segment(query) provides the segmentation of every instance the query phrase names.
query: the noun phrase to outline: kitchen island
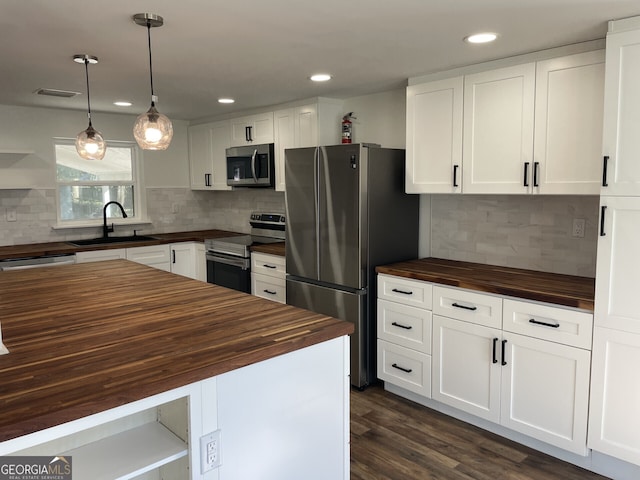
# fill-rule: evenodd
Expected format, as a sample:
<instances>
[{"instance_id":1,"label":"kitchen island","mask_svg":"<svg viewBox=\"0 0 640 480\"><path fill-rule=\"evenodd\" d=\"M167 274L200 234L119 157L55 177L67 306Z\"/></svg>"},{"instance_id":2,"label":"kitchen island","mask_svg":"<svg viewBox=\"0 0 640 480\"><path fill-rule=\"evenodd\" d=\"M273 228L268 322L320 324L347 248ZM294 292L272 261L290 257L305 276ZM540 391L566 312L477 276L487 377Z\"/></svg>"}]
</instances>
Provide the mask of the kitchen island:
<instances>
[{"instance_id":1,"label":"kitchen island","mask_svg":"<svg viewBox=\"0 0 640 480\"><path fill-rule=\"evenodd\" d=\"M134 450L148 443L137 438L142 429L160 424L171 441L178 439L184 446L163 460L151 459L146 466L133 466L128 474L97 476L91 478L127 478L164 467L163 478L255 478L258 471L261 478L348 478L348 337L354 327L349 323L122 260L0 273L0 302L2 338L10 353L0 357L0 455L23 453L54 456L71 451L75 468L82 462L83 448L112 439L116 447L132 440ZM223 466L207 472L200 451L201 438L217 431Z\"/></svg>"}]
</instances>

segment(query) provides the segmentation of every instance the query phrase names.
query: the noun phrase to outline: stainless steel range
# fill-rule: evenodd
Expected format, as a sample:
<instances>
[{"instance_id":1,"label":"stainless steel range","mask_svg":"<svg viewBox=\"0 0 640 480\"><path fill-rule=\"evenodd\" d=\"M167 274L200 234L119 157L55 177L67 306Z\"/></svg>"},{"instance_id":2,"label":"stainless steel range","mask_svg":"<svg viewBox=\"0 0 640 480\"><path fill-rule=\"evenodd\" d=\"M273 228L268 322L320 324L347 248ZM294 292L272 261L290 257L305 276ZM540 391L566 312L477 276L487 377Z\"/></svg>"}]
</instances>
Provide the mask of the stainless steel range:
<instances>
[{"instance_id":1,"label":"stainless steel range","mask_svg":"<svg viewBox=\"0 0 640 480\"><path fill-rule=\"evenodd\" d=\"M247 293L251 293L251 285L250 268L251 264L250 251L251 246L255 245L279 242L283 242L285 238L285 215L280 212L252 212L250 218L251 234L239 235L214 239L205 240L207 264L207 281L210 283L241 291Z\"/></svg>"}]
</instances>

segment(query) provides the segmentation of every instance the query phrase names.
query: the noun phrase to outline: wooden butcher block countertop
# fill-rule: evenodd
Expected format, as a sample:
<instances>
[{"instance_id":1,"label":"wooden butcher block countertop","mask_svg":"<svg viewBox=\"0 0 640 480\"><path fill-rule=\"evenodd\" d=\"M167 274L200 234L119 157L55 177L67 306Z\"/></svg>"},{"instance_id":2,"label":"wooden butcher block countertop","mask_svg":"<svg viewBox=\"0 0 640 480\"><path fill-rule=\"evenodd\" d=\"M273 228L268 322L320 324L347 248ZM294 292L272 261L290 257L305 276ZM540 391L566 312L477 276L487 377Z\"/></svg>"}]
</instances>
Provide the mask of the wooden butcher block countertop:
<instances>
[{"instance_id":1,"label":"wooden butcher block countertop","mask_svg":"<svg viewBox=\"0 0 640 480\"><path fill-rule=\"evenodd\" d=\"M376 272L392 275L485 292L556 304L593 311L594 305L595 279L591 278L557 274L489 265L432 258L426 258L377 267Z\"/></svg>"},{"instance_id":2,"label":"wooden butcher block countertop","mask_svg":"<svg viewBox=\"0 0 640 480\"><path fill-rule=\"evenodd\" d=\"M263 244L252 246L251 249L252 252L258 252L268 254L276 255L285 257L286 253L286 247L285 242L276 242L278 243Z\"/></svg>"},{"instance_id":3,"label":"wooden butcher block countertop","mask_svg":"<svg viewBox=\"0 0 640 480\"><path fill-rule=\"evenodd\" d=\"M353 324L322 315L155 269L125 260L115 260L49 268L0 272L0 303L2 338L10 353L0 356L0 442L122 405L353 332Z\"/></svg>"},{"instance_id":4,"label":"wooden butcher block countertop","mask_svg":"<svg viewBox=\"0 0 640 480\"><path fill-rule=\"evenodd\" d=\"M8 246L0 246L0 260L67 254L72 254L82 251L88 251L164 244L179 242L197 241L202 242L206 239L227 237L241 234L229 231L212 229L208 230L155 234L149 234L153 239L147 241L125 242L106 244L99 244L83 246L76 246L67 242L56 242L27 244Z\"/></svg>"}]
</instances>

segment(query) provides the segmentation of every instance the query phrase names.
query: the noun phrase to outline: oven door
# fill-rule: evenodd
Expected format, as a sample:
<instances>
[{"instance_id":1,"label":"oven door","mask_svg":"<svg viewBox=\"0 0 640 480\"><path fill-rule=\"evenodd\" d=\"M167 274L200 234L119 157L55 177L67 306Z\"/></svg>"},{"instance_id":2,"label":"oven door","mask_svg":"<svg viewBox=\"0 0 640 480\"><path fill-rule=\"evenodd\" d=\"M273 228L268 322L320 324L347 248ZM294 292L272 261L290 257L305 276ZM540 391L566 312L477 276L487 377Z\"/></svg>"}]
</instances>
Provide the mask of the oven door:
<instances>
[{"instance_id":1,"label":"oven door","mask_svg":"<svg viewBox=\"0 0 640 480\"><path fill-rule=\"evenodd\" d=\"M251 293L250 259L239 257L234 257L211 252L207 252L206 256L207 262L207 282L246 293Z\"/></svg>"}]
</instances>

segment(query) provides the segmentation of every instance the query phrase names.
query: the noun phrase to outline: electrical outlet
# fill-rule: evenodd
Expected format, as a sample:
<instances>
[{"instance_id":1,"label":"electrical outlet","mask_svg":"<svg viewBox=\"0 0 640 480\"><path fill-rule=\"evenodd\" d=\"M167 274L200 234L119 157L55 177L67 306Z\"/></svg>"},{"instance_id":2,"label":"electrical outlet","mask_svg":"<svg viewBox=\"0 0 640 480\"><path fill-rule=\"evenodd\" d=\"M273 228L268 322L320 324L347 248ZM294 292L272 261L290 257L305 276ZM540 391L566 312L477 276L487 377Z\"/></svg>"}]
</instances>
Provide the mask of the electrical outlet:
<instances>
[{"instance_id":1,"label":"electrical outlet","mask_svg":"<svg viewBox=\"0 0 640 480\"><path fill-rule=\"evenodd\" d=\"M575 237L584 238L585 234L585 219L573 219L573 225L572 236Z\"/></svg>"},{"instance_id":2,"label":"electrical outlet","mask_svg":"<svg viewBox=\"0 0 640 480\"><path fill-rule=\"evenodd\" d=\"M171 213L175 214L179 213L179 205L177 203L173 203L171 206Z\"/></svg>"},{"instance_id":3,"label":"electrical outlet","mask_svg":"<svg viewBox=\"0 0 640 480\"><path fill-rule=\"evenodd\" d=\"M6 221L9 222L13 222L17 221L17 212L16 208L7 208L6 211Z\"/></svg>"},{"instance_id":4,"label":"electrical outlet","mask_svg":"<svg viewBox=\"0 0 640 480\"><path fill-rule=\"evenodd\" d=\"M202 474L219 467L221 464L221 451L220 438L221 440L220 430L217 430L209 434L205 435L200 438L201 473Z\"/></svg>"}]
</instances>

